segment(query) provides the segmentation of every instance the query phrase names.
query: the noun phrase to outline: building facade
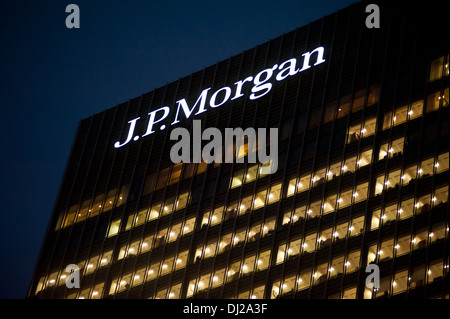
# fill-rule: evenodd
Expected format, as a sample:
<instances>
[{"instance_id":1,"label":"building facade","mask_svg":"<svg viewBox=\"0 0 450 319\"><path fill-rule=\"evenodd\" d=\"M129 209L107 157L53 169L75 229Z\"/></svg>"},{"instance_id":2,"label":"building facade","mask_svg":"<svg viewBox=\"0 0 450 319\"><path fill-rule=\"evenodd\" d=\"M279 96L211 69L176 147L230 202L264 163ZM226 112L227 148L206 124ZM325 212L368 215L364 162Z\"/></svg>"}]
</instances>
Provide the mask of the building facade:
<instances>
[{"instance_id":1,"label":"building facade","mask_svg":"<svg viewBox=\"0 0 450 319\"><path fill-rule=\"evenodd\" d=\"M381 28L367 28L365 3L358 3L214 65L81 121L76 136L28 293L27 298L165 298L330 298L334 299L415 298L448 298L449 276L449 208L448 204L449 162L449 76L450 30L445 3L428 1L413 6L401 1L380 2ZM169 138L174 127L192 128L194 119L201 120L202 128L278 128L278 171L262 175L261 168L271 163L172 163L169 153L175 142ZM366 267L371 264L379 266L379 287L368 288ZM65 281L74 274L66 269L67 265L77 265L81 287L68 289ZM247 158L248 146L237 150L238 157Z\"/></svg>"}]
</instances>

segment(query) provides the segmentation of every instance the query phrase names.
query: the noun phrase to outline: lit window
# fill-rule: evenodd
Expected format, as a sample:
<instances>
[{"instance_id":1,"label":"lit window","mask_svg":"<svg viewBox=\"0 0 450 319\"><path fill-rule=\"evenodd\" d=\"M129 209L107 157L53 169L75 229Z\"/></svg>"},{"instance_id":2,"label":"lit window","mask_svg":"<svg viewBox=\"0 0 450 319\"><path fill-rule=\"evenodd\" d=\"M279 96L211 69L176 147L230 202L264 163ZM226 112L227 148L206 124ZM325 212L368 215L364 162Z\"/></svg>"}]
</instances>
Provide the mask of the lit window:
<instances>
[{"instance_id":1,"label":"lit window","mask_svg":"<svg viewBox=\"0 0 450 319\"><path fill-rule=\"evenodd\" d=\"M117 235L120 229L120 225L121 221L119 218L118 220L112 221L108 231L107 238Z\"/></svg>"},{"instance_id":2,"label":"lit window","mask_svg":"<svg viewBox=\"0 0 450 319\"><path fill-rule=\"evenodd\" d=\"M419 100L421 101L417 101L411 104L411 107L408 113L409 119L413 119L419 117L423 114L423 100Z\"/></svg>"},{"instance_id":3,"label":"lit window","mask_svg":"<svg viewBox=\"0 0 450 319\"><path fill-rule=\"evenodd\" d=\"M436 59L431 62L429 78L429 82L431 82L439 79L442 78L444 71L444 56L443 56ZM445 67L445 70L448 76L448 61Z\"/></svg>"},{"instance_id":4,"label":"lit window","mask_svg":"<svg viewBox=\"0 0 450 319\"><path fill-rule=\"evenodd\" d=\"M296 281L297 286L297 290L301 290L306 289L310 287L312 273L311 269L306 269L301 271L300 275Z\"/></svg>"},{"instance_id":5,"label":"lit window","mask_svg":"<svg viewBox=\"0 0 450 319\"><path fill-rule=\"evenodd\" d=\"M384 130L390 128L392 125L392 113L393 112L389 111L385 113L383 119L383 125L382 129Z\"/></svg>"},{"instance_id":6,"label":"lit window","mask_svg":"<svg viewBox=\"0 0 450 319\"><path fill-rule=\"evenodd\" d=\"M231 189L238 187L242 185L244 171L242 170L240 170L234 173L231 184Z\"/></svg>"},{"instance_id":7,"label":"lit window","mask_svg":"<svg viewBox=\"0 0 450 319\"><path fill-rule=\"evenodd\" d=\"M271 186L270 191L268 197L268 203L270 204L279 200L280 199L281 189L282 184L280 183L273 186Z\"/></svg>"},{"instance_id":8,"label":"lit window","mask_svg":"<svg viewBox=\"0 0 450 319\"><path fill-rule=\"evenodd\" d=\"M350 127L348 132L347 143L350 143L355 142L360 140L362 131L361 125L360 123Z\"/></svg>"},{"instance_id":9,"label":"lit window","mask_svg":"<svg viewBox=\"0 0 450 319\"><path fill-rule=\"evenodd\" d=\"M256 180L257 175L258 171L258 165L254 165L249 167L245 175L245 183L248 183L253 181Z\"/></svg>"},{"instance_id":10,"label":"lit window","mask_svg":"<svg viewBox=\"0 0 450 319\"><path fill-rule=\"evenodd\" d=\"M265 188L265 190L258 192L255 197L253 205L254 210L258 209L264 206L265 204L267 190Z\"/></svg>"},{"instance_id":11,"label":"lit window","mask_svg":"<svg viewBox=\"0 0 450 319\"><path fill-rule=\"evenodd\" d=\"M380 224L381 214L381 210L379 209L372 212L371 226L371 230L377 229L378 228Z\"/></svg>"},{"instance_id":12,"label":"lit window","mask_svg":"<svg viewBox=\"0 0 450 319\"><path fill-rule=\"evenodd\" d=\"M449 152L445 152L447 153L441 154L439 155L437 160L435 164L435 167L436 173L440 173L448 170L449 168Z\"/></svg>"},{"instance_id":13,"label":"lit window","mask_svg":"<svg viewBox=\"0 0 450 319\"><path fill-rule=\"evenodd\" d=\"M368 137L374 134L376 130L376 123L377 125L376 117L371 118L367 119L366 119L364 123L364 127L362 127L361 132L361 137L363 138Z\"/></svg>"},{"instance_id":14,"label":"lit window","mask_svg":"<svg viewBox=\"0 0 450 319\"><path fill-rule=\"evenodd\" d=\"M344 256L342 255L343 256L336 257L332 259L331 266L328 270L329 277L332 278L342 275L344 272Z\"/></svg>"},{"instance_id":15,"label":"lit window","mask_svg":"<svg viewBox=\"0 0 450 319\"><path fill-rule=\"evenodd\" d=\"M408 106L404 106L396 109L394 114L393 121L394 126L399 125L406 122L408 114Z\"/></svg>"}]
</instances>

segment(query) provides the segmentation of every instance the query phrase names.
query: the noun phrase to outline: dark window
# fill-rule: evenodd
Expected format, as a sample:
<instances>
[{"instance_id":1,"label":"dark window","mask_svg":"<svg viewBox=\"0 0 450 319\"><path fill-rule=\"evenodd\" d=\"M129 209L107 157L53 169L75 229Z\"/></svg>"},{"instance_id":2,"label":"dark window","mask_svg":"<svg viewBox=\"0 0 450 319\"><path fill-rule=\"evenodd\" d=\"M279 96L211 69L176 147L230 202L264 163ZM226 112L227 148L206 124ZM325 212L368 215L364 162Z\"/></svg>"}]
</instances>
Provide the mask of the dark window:
<instances>
[{"instance_id":1,"label":"dark window","mask_svg":"<svg viewBox=\"0 0 450 319\"><path fill-rule=\"evenodd\" d=\"M108 227L108 220L103 220L99 225L96 232L94 240L102 240L105 238Z\"/></svg>"},{"instance_id":2,"label":"dark window","mask_svg":"<svg viewBox=\"0 0 450 319\"><path fill-rule=\"evenodd\" d=\"M445 136L449 134L449 120L447 120L443 122L441 126L441 133L440 131L441 136Z\"/></svg>"},{"instance_id":3,"label":"dark window","mask_svg":"<svg viewBox=\"0 0 450 319\"><path fill-rule=\"evenodd\" d=\"M75 234L72 234L68 248L68 252L70 253L75 252L79 244L81 237L81 232L79 232Z\"/></svg>"},{"instance_id":4,"label":"dark window","mask_svg":"<svg viewBox=\"0 0 450 319\"><path fill-rule=\"evenodd\" d=\"M95 224L93 224L86 229L84 230L83 237L81 242L81 246L84 247L88 246L92 241L94 235L95 229Z\"/></svg>"},{"instance_id":5,"label":"dark window","mask_svg":"<svg viewBox=\"0 0 450 319\"><path fill-rule=\"evenodd\" d=\"M310 115L309 120L308 129L312 129L318 127L319 124L321 119L320 117L321 115L321 108L314 108L316 109L312 109Z\"/></svg>"},{"instance_id":6,"label":"dark window","mask_svg":"<svg viewBox=\"0 0 450 319\"><path fill-rule=\"evenodd\" d=\"M216 180L211 180L207 182L205 186L204 197L204 199L208 199L211 198L214 193L215 189Z\"/></svg>"},{"instance_id":7,"label":"dark window","mask_svg":"<svg viewBox=\"0 0 450 319\"><path fill-rule=\"evenodd\" d=\"M217 193L222 193L224 192L228 189L230 178L228 175L223 175L225 176L221 176L219 180L219 184L218 186Z\"/></svg>"},{"instance_id":8,"label":"dark window","mask_svg":"<svg viewBox=\"0 0 450 319\"><path fill-rule=\"evenodd\" d=\"M315 141L309 141L311 142L307 142L307 145L306 143L303 159L305 160L313 158L315 152L316 146L316 145Z\"/></svg>"},{"instance_id":9,"label":"dark window","mask_svg":"<svg viewBox=\"0 0 450 319\"><path fill-rule=\"evenodd\" d=\"M331 135L329 134L324 136L323 135L320 139L319 146L319 154L323 154L328 152L329 148L330 141L331 139Z\"/></svg>"},{"instance_id":10,"label":"dark window","mask_svg":"<svg viewBox=\"0 0 450 319\"><path fill-rule=\"evenodd\" d=\"M362 89L360 90L359 90L354 93L354 97L352 107L352 112L356 112L364 108L364 104L366 89Z\"/></svg>"},{"instance_id":11,"label":"dark window","mask_svg":"<svg viewBox=\"0 0 450 319\"><path fill-rule=\"evenodd\" d=\"M423 135L423 142L425 145L434 142L436 139L436 133L437 125L435 124L431 126L425 128L425 131Z\"/></svg>"},{"instance_id":12,"label":"dark window","mask_svg":"<svg viewBox=\"0 0 450 319\"><path fill-rule=\"evenodd\" d=\"M281 141L289 138L291 134L292 126L292 121L291 119L287 119L282 122L280 138Z\"/></svg>"},{"instance_id":13,"label":"dark window","mask_svg":"<svg viewBox=\"0 0 450 319\"><path fill-rule=\"evenodd\" d=\"M202 186L204 185L197 185L199 186L195 186L192 190L191 197L191 204L195 204L199 202L200 200L201 195L202 191Z\"/></svg>"},{"instance_id":14,"label":"dark window","mask_svg":"<svg viewBox=\"0 0 450 319\"><path fill-rule=\"evenodd\" d=\"M345 142L346 136L346 132L345 128L340 129L336 130L333 136L333 139L332 148L338 148L343 146Z\"/></svg>"},{"instance_id":15,"label":"dark window","mask_svg":"<svg viewBox=\"0 0 450 319\"><path fill-rule=\"evenodd\" d=\"M300 152L301 149L300 146L298 146L293 149L292 149L291 153L289 157L289 161L288 165L290 166L295 164L299 162Z\"/></svg>"},{"instance_id":16,"label":"dark window","mask_svg":"<svg viewBox=\"0 0 450 319\"><path fill-rule=\"evenodd\" d=\"M323 123L325 124L330 122L334 120L335 111L336 105L336 101L332 101L332 102L327 103L324 110L323 119Z\"/></svg>"},{"instance_id":17,"label":"dark window","mask_svg":"<svg viewBox=\"0 0 450 319\"><path fill-rule=\"evenodd\" d=\"M154 173L148 176L147 175L146 181L144 186L143 195L146 195L152 192L155 186L156 181L158 173Z\"/></svg>"},{"instance_id":18,"label":"dark window","mask_svg":"<svg viewBox=\"0 0 450 319\"><path fill-rule=\"evenodd\" d=\"M169 167L160 171L156 185L156 190L166 187L170 171L170 167Z\"/></svg>"},{"instance_id":19,"label":"dark window","mask_svg":"<svg viewBox=\"0 0 450 319\"><path fill-rule=\"evenodd\" d=\"M130 201L137 200L138 196L139 198L139 193L142 185L143 179L143 177L140 177L133 182L129 195L130 196L129 199Z\"/></svg>"},{"instance_id":20,"label":"dark window","mask_svg":"<svg viewBox=\"0 0 450 319\"><path fill-rule=\"evenodd\" d=\"M303 133L305 129L306 125L307 115L306 113L302 113L297 116L296 123L295 133L298 134Z\"/></svg>"}]
</instances>

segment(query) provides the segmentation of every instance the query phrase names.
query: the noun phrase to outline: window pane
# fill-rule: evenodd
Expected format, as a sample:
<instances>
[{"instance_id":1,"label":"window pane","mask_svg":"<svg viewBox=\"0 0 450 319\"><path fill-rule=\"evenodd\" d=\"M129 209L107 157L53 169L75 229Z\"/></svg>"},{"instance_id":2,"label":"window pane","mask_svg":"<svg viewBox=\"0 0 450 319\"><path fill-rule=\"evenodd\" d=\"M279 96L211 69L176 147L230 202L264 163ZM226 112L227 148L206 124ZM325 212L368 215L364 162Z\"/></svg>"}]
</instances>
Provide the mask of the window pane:
<instances>
[{"instance_id":1,"label":"window pane","mask_svg":"<svg viewBox=\"0 0 450 319\"><path fill-rule=\"evenodd\" d=\"M352 112L356 112L364 108L364 102L366 93L366 89L360 89L354 93L354 97L352 105Z\"/></svg>"},{"instance_id":2,"label":"window pane","mask_svg":"<svg viewBox=\"0 0 450 319\"><path fill-rule=\"evenodd\" d=\"M327 103L324 110L323 119L323 124L329 123L330 122L334 120L334 117L336 105L336 101L332 101L332 102Z\"/></svg>"},{"instance_id":3,"label":"window pane","mask_svg":"<svg viewBox=\"0 0 450 319\"><path fill-rule=\"evenodd\" d=\"M363 128L361 130L361 138L368 137L374 134L376 130L376 126L377 120L376 122L376 117L372 117L374 118L367 119L365 120Z\"/></svg>"},{"instance_id":4,"label":"window pane","mask_svg":"<svg viewBox=\"0 0 450 319\"><path fill-rule=\"evenodd\" d=\"M235 173L233 176L231 185L231 189L238 187L242 185L243 178L243 174L244 172L245 171L241 170L236 172Z\"/></svg>"},{"instance_id":5,"label":"window pane","mask_svg":"<svg viewBox=\"0 0 450 319\"><path fill-rule=\"evenodd\" d=\"M369 94L367 102L367 107L368 107L375 104L379 102L380 91L380 87L377 83L376 85L373 85L370 87Z\"/></svg>"},{"instance_id":6,"label":"window pane","mask_svg":"<svg viewBox=\"0 0 450 319\"><path fill-rule=\"evenodd\" d=\"M359 123L352 126L350 126L348 133L347 143L350 143L355 142L360 140L361 136L361 124Z\"/></svg>"},{"instance_id":7,"label":"window pane","mask_svg":"<svg viewBox=\"0 0 450 319\"><path fill-rule=\"evenodd\" d=\"M103 211L105 212L111 209L113 209L112 208L114 204L116 192L117 190L115 189L108 191L104 206Z\"/></svg>"},{"instance_id":8,"label":"window pane","mask_svg":"<svg viewBox=\"0 0 450 319\"><path fill-rule=\"evenodd\" d=\"M355 197L355 202L359 202L363 200L367 199L368 191L368 182L357 185L355 192L353 194L354 199Z\"/></svg>"},{"instance_id":9,"label":"window pane","mask_svg":"<svg viewBox=\"0 0 450 319\"><path fill-rule=\"evenodd\" d=\"M395 110L393 121L394 126L399 125L406 122L407 118L407 116L408 106L404 106Z\"/></svg>"},{"instance_id":10,"label":"window pane","mask_svg":"<svg viewBox=\"0 0 450 319\"><path fill-rule=\"evenodd\" d=\"M441 100L440 92L439 91L428 95L427 100L426 110L427 114L429 112L435 111L439 109L440 100Z\"/></svg>"},{"instance_id":11,"label":"window pane","mask_svg":"<svg viewBox=\"0 0 450 319\"><path fill-rule=\"evenodd\" d=\"M350 94L340 98L337 113L337 117L338 119L343 117L347 115L349 112L350 107L351 95Z\"/></svg>"},{"instance_id":12,"label":"window pane","mask_svg":"<svg viewBox=\"0 0 450 319\"><path fill-rule=\"evenodd\" d=\"M436 163L435 164L436 169L436 173L440 173L448 170L449 168L449 152L442 154L439 155Z\"/></svg>"},{"instance_id":13,"label":"window pane","mask_svg":"<svg viewBox=\"0 0 450 319\"><path fill-rule=\"evenodd\" d=\"M418 117L422 115L423 111L423 100L422 100L412 103L410 111L408 113L410 119L413 119Z\"/></svg>"},{"instance_id":14,"label":"window pane","mask_svg":"<svg viewBox=\"0 0 450 319\"><path fill-rule=\"evenodd\" d=\"M407 235L398 239L397 243L394 247L396 253L396 257L401 256L410 252L411 240L411 235Z\"/></svg>"},{"instance_id":15,"label":"window pane","mask_svg":"<svg viewBox=\"0 0 450 319\"><path fill-rule=\"evenodd\" d=\"M172 185L176 183L180 180L182 167L182 163L177 163L179 164L174 164L172 168L172 171L170 175L169 185Z\"/></svg>"},{"instance_id":16,"label":"window pane","mask_svg":"<svg viewBox=\"0 0 450 319\"><path fill-rule=\"evenodd\" d=\"M119 218L118 220L112 221L110 226L109 231L107 235L108 238L118 234L117 233L119 232L121 220Z\"/></svg>"},{"instance_id":17,"label":"window pane","mask_svg":"<svg viewBox=\"0 0 450 319\"><path fill-rule=\"evenodd\" d=\"M441 57L436 59L431 62L430 72L429 81L430 82L437 80L441 78L443 74L444 60L444 56Z\"/></svg>"},{"instance_id":18,"label":"window pane","mask_svg":"<svg viewBox=\"0 0 450 319\"><path fill-rule=\"evenodd\" d=\"M390 128L392 124L392 113L393 112L389 111L385 113L383 117L383 125L382 129L384 130Z\"/></svg>"},{"instance_id":19,"label":"window pane","mask_svg":"<svg viewBox=\"0 0 450 319\"><path fill-rule=\"evenodd\" d=\"M125 184L127 185L123 185L120 189L120 191L117 199L116 206L119 206L125 203L127 199L129 187L129 184Z\"/></svg>"},{"instance_id":20,"label":"window pane","mask_svg":"<svg viewBox=\"0 0 450 319\"><path fill-rule=\"evenodd\" d=\"M405 271L398 272L394 275L394 279L392 283L393 293L394 294L405 292L407 288L407 284L408 272L407 270L403 270Z\"/></svg>"}]
</instances>

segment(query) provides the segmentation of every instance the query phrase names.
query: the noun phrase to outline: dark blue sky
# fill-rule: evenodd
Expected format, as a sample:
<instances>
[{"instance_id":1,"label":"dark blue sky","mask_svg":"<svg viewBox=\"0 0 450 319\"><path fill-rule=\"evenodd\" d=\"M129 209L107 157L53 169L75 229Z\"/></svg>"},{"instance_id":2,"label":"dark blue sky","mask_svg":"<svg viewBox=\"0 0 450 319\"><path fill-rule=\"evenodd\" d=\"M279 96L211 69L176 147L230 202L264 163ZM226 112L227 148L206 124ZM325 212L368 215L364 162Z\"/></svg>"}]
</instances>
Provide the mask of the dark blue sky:
<instances>
[{"instance_id":1,"label":"dark blue sky","mask_svg":"<svg viewBox=\"0 0 450 319\"><path fill-rule=\"evenodd\" d=\"M1 132L0 155L0 175L1 223L0 298L24 298L27 290L60 184L78 122L82 119L147 92L318 19L357 1L343 0L336 1L326 0L302 1L298 0L218 1L130 1L120 0L114 1L58 0L44 1L0 0L0 126ZM65 7L71 3L77 4L81 12L81 29L67 29Z\"/></svg>"}]
</instances>

